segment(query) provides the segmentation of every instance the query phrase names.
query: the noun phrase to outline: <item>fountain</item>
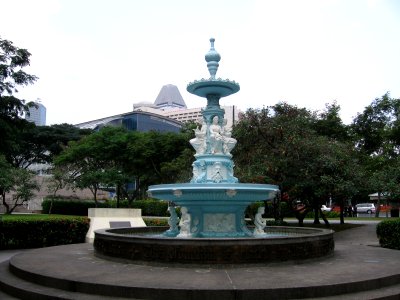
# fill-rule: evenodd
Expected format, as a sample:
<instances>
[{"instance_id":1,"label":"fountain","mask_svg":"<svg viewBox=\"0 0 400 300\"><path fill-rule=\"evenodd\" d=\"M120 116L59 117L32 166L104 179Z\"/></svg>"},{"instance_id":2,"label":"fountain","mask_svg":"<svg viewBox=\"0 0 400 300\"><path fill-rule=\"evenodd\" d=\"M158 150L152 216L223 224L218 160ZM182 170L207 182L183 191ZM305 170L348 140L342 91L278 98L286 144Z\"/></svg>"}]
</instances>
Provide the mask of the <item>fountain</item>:
<instances>
[{"instance_id":1,"label":"fountain","mask_svg":"<svg viewBox=\"0 0 400 300\"><path fill-rule=\"evenodd\" d=\"M205 57L210 75L210 79L201 79L188 84L187 89L190 93L207 99L207 106L202 111L201 128L195 128L195 138L191 139L190 143L196 151L193 165L193 176L190 182L186 183L155 185L149 187L148 191L149 197L170 201L169 211L171 215L168 228L145 227L141 228L119 228L95 231L94 247L98 256L132 259L138 261L145 261L210 264L255 263L276 260L301 259L312 256L317 257L333 252L333 239L330 231L282 227L266 227L266 221L262 219L263 207L256 214L254 230L248 228L245 221L245 210L252 202L272 200L280 190L277 185L240 183L234 175L234 165L231 152L237 141L233 138L224 118L224 112L219 103L220 98L229 96L239 91L240 87L236 82L215 77L221 57L214 47L214 39L210 38L211 47ZM178 224L178 218L175 211L175 206L179 206L182 214Z\"/></svg>"},{"instance_id":2,"label":"fountain","mask_svg":"<svg viewBox=\"0 0 400 300\"><path fill-rule=\"evenodd\" d=\"M177 237L249 237L253 234L247 227L245 223L245 209L253 202L264 200L271 200L279 190L277 186L264 184L248 184L238 183L238 179L234 175L234 164L230 153L236 144L236 140L231 135L231 129L227 127L224 117L224 112L219 103L220 98L231 95L239 91L240 87L236 82L215 77L219 66L220 56L214 48L214 39L211 38L211 48L205 57L210 75L210 79L202 79L188 84L187 90L191 93L207 99L207 106L202 112L202 127L195 130L196 137L189 142L196 151L193 167L193 176L190 183L160 185L150 186L148 192L151 197L170 201L174 205L181 206L182 217L186 223L181 229Z\"/></svg>"}]
</instances>

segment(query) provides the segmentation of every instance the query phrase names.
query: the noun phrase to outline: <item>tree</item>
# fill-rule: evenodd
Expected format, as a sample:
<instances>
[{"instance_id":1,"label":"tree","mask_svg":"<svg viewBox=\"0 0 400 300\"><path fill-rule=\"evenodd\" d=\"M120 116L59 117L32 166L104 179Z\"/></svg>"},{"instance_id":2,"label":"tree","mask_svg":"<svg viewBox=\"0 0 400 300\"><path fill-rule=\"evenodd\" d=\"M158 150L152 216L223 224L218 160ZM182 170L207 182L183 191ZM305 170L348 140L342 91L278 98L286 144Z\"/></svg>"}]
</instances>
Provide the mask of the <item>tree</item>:
<instances>
[{"instance_id":1,"label":"tree","mask_svg":"<svg viewBox=\"0 0 400 300\"><path fill-rule=\"evenodd\" d=\"M326 136L327 137L341 142L350 141L350 134L348 126L343 123L340 116L340 107L335 101L331 104L326 104L325 110L318 114L317 118L314 123L313 127L316 131L318 135Z\"/></svg>"},{"instance_id":2,"label":"tree","mask_svg":"<svg viewBox=\"0 0 400 300\"><path fill-rule=\"evenodd\" d=\"M381 197L384 193L388 196L388 189L395 190L396 186L395 182L398 181L397 173L392 169L392 165L396 165L399 158L400 148L400 99L391 98L388 92L380 98L376 98L370 105L366 107L362 113L358 114L351 125L356 147L363 159L363 164L366 168L366 176L368 184L369 193L378 192L378 199L376 215L379 216Z\"/></svg>"},{"instance_id":3,"label":"tree","mask_svg":"<svg viewBox=\"0 0 400 300\"><path fill-rule=\"evenodd\" d=\"M58 167L53 167L51 172L52 176L50 176L47 180L48 184L47 187L47 191L52 194L48 214L51 214L53 205L53 202L56 197L56 195L59 190L64 188L71 184L69 181L69 174L70 174L69 170L65 167L61 166L56 166Z\"/></svg>"},{"instance_id":4,"label":"tree","mask_svg":"<svg viewBox=\"0 0 400 300\"><path fill-rule=\"evenodd\" d=\"M380 98L376 98L370 105L365 108L363 112L357 115L351 126L356 142L357 149L367 155L375 155L373 156L385 155L388 157L395 157L399 155L400 147L400 99L390 98L389 92Z\"/></svg>"},{"instance_id":5,"label":"tree","mask_svg":"<svg viewBox=\"0 0 400 300\"><path fill-rule=\"evenodd\" d=\"M13 177L13 168L7 161L4 156L0 155L0 193L2 200L2 202L6 209L6 212L10 210L8 203L6 201L6 194L10 192L14 184Z\"/></svg>"},{"instance_id":6,"label":"tree","mask_svg":"<svg viewBox=\"0 0 400 300\"><path fill-rule=\"evenodd\" d=\"M0 194L2 199L2 203L6 210L6 214L10 214L14 211L16 207L21 206L27 203L34 195L33 191L39 189L38 185L34 179L34 174L26 169L16 168L10 165L3 156L0 156ZM12 200L11 205L6 199L6 195L8 192L12 196Z\"/></svg>"},{"instance_id":7,"label":"tree","mask_svg":"<svg viewBox=\"0 0 400 300\"><path fill-rule=\"evenodd\" d=\"M168 176L173 168L180 164L186 166L182 160L186 158L186 163L194 158L190 157L191 152L187 150L190 146L186 133L164 133L153 131L149 132L130 132L128 136L127 152L124 158L126 160L124 164L124 172L129 177L135 179L135 186L125 194L130 202L140 195L144 196L148 186L152 184L167 183L173 183L179 173L174 176Z\"/></svg>"},{"instance_id":8,"label":"tree","mask_svg":"<svg viewBox=\"0 0 400 300\"><path fill-rule=\"evenodd\" d=\"M324 123L319 121L317 114L282 102L274 106L260 110L248 110L234 129L234 135L238 140L238 145L234 151L238 177L242 180L253 182L253 178L262 177L274 184L279 185L283 199L287 201L297 215L300 225L308 211L314 211L315 218L314 222L318 224L320 215L328 223L320 208L335 190L345 190L344 185L339 189L340 183L355 179L347 175L346 163L352 166L349 162L351 145L343 143L335 139L328 130L321 131ZM320 132L315 129L318 123ZM339 119L334 122L340 125Z\"/></svg>"},{"instance_id":9,"label":"tree","mask_svg":"<svg viewBox=\"0 0 400 300\"><path fill-rule=\"evenodd\" d=\"M123 154L126 147L126 130L122 128L105 127L99 131L87 136L76 142L72 141L69 145L60 155L55 158L54 162L57 167L62 167L69 170L69 181L79 188L89 188L93 195L97 207L97 193L101 186L106 187L115 183L113 179L118 171L116 168L116 160Z\"/></svg>"},{"instance_id":10,"label":"tree","mask_svg":"<svg viewBox=\"0 0 400 300\"><path fill-rule=\"evenodd\" d=\"M21 100L12 95L18 91L17 87L31 84L35 82L38 78L23 71L23 68L29 65L31 54L25 49L15 47L11 41L5 40L0 37L0 135L2 138L2 143L0 143L0 154L5 155L7 160L12 163L10 155L17 146L19 141L15 137L21 129L25 128L30 126L28 122L21 117L28 112L28 107L34 105L32 102L25 104L25 100Z\"/></svg>"}]
</instances>

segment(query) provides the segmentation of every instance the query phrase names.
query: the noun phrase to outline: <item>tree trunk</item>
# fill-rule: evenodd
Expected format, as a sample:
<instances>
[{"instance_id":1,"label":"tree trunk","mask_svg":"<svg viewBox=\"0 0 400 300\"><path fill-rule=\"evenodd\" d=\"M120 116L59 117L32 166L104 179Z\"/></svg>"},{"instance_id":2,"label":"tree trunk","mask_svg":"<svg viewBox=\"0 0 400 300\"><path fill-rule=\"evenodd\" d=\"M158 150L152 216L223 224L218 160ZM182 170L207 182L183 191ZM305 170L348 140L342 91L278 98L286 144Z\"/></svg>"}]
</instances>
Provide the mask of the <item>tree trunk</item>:
<instances>
[{"instance_id":1,"label":"tree trunk","mask_svg":"<svg viewBox=\"0 0 400 300\"><path fill-rule=\"evenodd\" d=\"M322 211L323 210L319 209L320 214L324 222L327 227L330 227L330 224L325 215Z\"/></svg>"},{"instance_id":2,"label":"tree trunk","mask_svg":"<svg viewBox=\"0 0 400 300\"><path fill-rule=\"evenodd\" d=\"M344 204L343 200L341 200L339 201L340 211L340 224L344 224Z\"/></svg>"},{"instance_id":3,"label":"tree trunk","mask_svg":"<svg viewBox=\"0 0 400 300\"><path fill-rule=\"evenodd\" d=\"M2 200L2 204L4 205L5 209L6 209L5 214L10 214L11 212L10 213L10 208L7 202L6 201L6 197L5 193L6 195L5 191L3 191L1 192Z\"/></svg>"},{"instance_id":4,"label":"tree trunk","mask_svg":"<svg viewBox=\"0 0 400 300\"><path fill-rule=\"evenodd\" d=\"M119 183L117 186L116 195L117 197L116 208L119 208L120 206L120 189L121 185Z\"/></svg>"},{"instance_id":5,"label":"tree trunk","mask_svg":"<svg viewBox=\"0 0 400 300\"><path fill-rule=\"evenodd\" d=\"M313 224L320 224L319 215L319 209L320 208L314 207L314 220Z\"/></svg>"}]
</instances>

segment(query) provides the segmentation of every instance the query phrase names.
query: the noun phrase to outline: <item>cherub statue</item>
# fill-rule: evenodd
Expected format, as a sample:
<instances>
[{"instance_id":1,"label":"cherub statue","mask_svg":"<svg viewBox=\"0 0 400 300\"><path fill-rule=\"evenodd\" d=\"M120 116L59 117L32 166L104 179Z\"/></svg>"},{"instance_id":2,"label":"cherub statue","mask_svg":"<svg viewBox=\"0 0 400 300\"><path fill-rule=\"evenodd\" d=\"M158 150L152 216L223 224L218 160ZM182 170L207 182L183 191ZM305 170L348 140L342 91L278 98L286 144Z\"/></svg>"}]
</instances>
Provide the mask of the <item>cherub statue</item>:
<instances>
[{"instance_id":1,"label":"cherub statue","mask_svg":"<svg viewBox=\"0 0 400 300\"><path fill-rule=\"evenodd\" d=\"M191 217L186 207L181 207L181 213L182 215L179 224L180 228L180 232L178 236L179 237L190 237L191 233L190 234L190 229Z\"/></svg>"},{"instance_id":2,"label":"cherub statue","mask_svg":"<svg viewBox=\"0 0 400 300\"><path fill-rule=\"evenodd\" d=\"M169 205L168 207L168 211L170 214L170 218L168 219L168 223L170 227L165 233L166 236L176 236L180 233L179 232L178 226L179 218L176 213L175 206L173 205Z\"/></svg>"},{"instance_id":3,"label":"cherub statue","mask_svg":"<svg viewBox=\"0 0 400 300\"><path fill-rule=\"evenodd\" d=\"M192 139L189 141L191 145L192 145L196 152L196 154L204 154L206 150L206 139L207 125L205 121L203 119L201 129L197 126L198 127L194 130L195 134L196 137Z\"/></svg>"},{"instance_id":4,"label":"cherub statue","mask_svg":"<svg viewBox=\"0 0 400 300\"><path fill-rule=\"evenodd\" d=\"M223 149L224 153L231 156L231 153L230 153L235 146L237 142L237 140L231 137L232 131L232 129L227 126L227 121L228 120L224 119L224 125L222 129L223 141Z\"/></svg>"},{"instance_id":5,"label":"cherub statue","mask_svg":"<svg viewBox=\"0 0 400 300\"><path fill-rule=\"evenodd\" d=\"M258 236L265 236L266 234L264 230L266 226L266 219L263 219L262 216L265 212L265 207L261 206L260 208L259 206L257 213L256 212L254 223L255 227L253 235L257 237Z\"/></svg>"}]
</instances>

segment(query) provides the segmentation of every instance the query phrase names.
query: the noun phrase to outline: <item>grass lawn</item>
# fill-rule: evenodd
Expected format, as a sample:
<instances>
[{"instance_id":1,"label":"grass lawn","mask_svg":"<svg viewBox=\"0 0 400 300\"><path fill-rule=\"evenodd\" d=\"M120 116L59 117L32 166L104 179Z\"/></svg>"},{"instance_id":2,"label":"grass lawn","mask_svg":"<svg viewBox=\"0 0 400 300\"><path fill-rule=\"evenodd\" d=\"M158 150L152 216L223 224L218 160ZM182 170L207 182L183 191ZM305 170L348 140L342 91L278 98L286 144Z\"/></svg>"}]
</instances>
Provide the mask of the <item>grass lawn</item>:
<instances>
[{"instance_id":1,"label":"grass lawn","mask_svg":"<svg viewBox=\"0 0 400 300\"><path fill-rule=\"evenodd\" d=\"M304 224L304 227L321 228L326 228L334 230L336 232L354 228L362 226L365 226L362 224L352 224L348 223L342 224L330 224L329 228L324 225L326 224L313 224L307 223L309 224ZM297 224L293 224L292 222L291 226L297 226Z\"/></svg>"}]
</instances>

